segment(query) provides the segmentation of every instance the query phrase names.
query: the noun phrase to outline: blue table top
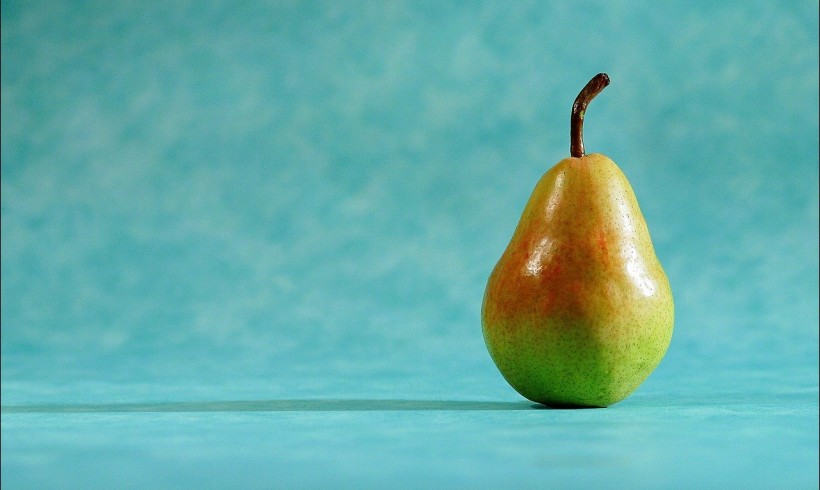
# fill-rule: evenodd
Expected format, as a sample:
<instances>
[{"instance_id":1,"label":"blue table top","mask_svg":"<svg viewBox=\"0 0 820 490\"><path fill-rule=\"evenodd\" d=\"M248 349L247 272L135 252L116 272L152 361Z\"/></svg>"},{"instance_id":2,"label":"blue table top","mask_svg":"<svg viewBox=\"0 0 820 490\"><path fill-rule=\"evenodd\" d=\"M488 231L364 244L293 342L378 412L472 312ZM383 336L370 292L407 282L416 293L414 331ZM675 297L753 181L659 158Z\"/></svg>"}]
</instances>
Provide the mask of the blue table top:
<instances>
[{"instance_id":1,"label":"blue table top","mask_svg":"<svg viewBox=\"0 0 820 490\"><path fill-rule=\"evenodd\" d=\"M536 409L528 402L502 397L492 401L418 399L344 399L274 400L239 402L40 407L44 412L4 414L3 478L13 488L183 487L188 488L321 488L332 486L363 488L419 488L442 487L475 488L593 488L727 488L741 483L747 488L811 488L817 485L817 406L815 397L802 394L764 397L717 395L700 398L637 396L609 409L569 410Z\"/></svg>"},{"instance_id":2,"label":"blue table top","mask_svg":"<svg viewBox=\"0 0 820 490\"><path fill-rule=\"evenodd\" d=\"M818 2L582 2L568 6L550 2L271 2L68 2L50 1L2 2L2 260L1 483L4 488L779 488L818 488ZM624 170L638 197L658 255L672 283L677 317L672 345L660 366L631 397L607 409L559 410L540 408L518 396L499 375L482 341L479 312L486 279L509 239L537 178L569 153L569 107L584 82L604 70L613 82L588 108L585 126L587 151L606 153Z\"/></svg>"}]
</instances>

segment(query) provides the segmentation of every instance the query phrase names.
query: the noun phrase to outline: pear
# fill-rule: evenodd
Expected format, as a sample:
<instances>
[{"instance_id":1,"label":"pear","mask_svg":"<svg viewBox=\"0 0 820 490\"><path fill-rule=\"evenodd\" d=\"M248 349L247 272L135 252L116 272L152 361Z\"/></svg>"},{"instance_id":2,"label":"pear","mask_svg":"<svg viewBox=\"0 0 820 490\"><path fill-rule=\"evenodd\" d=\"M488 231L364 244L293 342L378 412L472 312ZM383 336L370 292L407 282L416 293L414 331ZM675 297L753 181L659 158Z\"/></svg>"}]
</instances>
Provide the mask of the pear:
<instances>
[{"instance_id":1,"label":"pear","mask_svg":"<svg viewBox=\"0 0 820 490\"><path fill-rule=\"evenodd\" d=\"M512 387L527 399L552 407L606 407L622 400L634 391L659 364L670 343L674 324L674 306L669 282L655 252L644 217L626 176L612 160L601 154L584 155L583 120L588 103L609 83L609 77L602 73L594 77L579 94L572 108L570 157L560 161L539 180L526 206L512 239L489 277L482 305L482 329L487 349L502 375Z\"/></svg>"}]
</instances>

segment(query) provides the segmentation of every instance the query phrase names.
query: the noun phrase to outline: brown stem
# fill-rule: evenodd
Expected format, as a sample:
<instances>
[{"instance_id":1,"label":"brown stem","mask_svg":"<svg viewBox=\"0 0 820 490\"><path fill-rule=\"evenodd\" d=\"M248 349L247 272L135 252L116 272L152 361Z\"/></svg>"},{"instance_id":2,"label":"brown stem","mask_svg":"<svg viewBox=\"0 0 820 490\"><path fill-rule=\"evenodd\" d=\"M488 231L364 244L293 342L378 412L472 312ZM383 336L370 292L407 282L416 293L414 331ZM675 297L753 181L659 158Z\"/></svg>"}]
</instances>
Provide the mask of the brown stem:
<instances>
[{"instance_id":1,"label":"brown stem","mask_svg":"<svg viewBox=\"0 0 820 490\"><path fill-rule=\"evenodd\" d=\"M607 86L610 82L608 75L604 73L600 73L589 81L576 98L572 108L571 121L571 144L570 153L572 157L581 157L585 155L585 151L583 141L583 123L586 109L591 100Z\"/></svg>"}]
</instances>

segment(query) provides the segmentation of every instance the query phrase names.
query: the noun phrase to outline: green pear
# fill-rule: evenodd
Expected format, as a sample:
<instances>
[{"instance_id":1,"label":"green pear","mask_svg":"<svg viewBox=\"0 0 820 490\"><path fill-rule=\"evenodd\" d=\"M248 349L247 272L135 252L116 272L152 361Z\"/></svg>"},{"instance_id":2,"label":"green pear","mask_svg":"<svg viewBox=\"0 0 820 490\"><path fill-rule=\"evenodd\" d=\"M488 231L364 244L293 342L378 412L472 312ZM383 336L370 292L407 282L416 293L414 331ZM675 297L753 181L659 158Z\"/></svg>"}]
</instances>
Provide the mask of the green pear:
<instances>
[{"instance_id":1,"label":"green pear","mask_svg":"<svg viewBox=\"0 0 820 490\"><path fill-rule=\"evenodd\" d=\"M669 282L654 250L646 223L628 179L614 162L602 154L584 154L583 119L588 104L610 81L606 74L598 74L583 89L573 105L571 124L571 156L557 163L538 182L524 210L512 239L489 277L482 306L482 324L485 343L494 362L507 382L524 397L545 405L557 407L605 407L620 401L634 391L659 364L671 341L674 319L674 306Z\"/></svg>"}]
</instances>

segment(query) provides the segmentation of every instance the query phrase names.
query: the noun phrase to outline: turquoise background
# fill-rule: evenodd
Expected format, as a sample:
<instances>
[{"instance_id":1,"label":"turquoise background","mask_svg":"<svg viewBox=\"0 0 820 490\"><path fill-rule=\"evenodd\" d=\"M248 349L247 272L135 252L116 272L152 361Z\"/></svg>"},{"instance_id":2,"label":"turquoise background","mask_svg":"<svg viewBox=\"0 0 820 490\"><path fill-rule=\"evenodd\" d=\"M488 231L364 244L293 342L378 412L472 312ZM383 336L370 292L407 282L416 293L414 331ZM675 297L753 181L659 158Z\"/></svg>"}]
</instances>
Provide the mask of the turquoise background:
<instances>
[{"instance_id":1,"label":"turquoise background","mask_svg":"<svg viewBox=\"0 0 820 490\"><path fill-rule=\"evenodd\" d=\"M528 2L476 1L72 2L50 0L2 2L2 478L3 488L421 488L818 488L818 5L816 1ZM636 192L676 298L676 328L670 351L656 372L628 399L603 411L536 409L504 383L483 346L479 314L485 280L502 252L537 178L569 152L569 111L574 97L590 77L604 70L613 82L590 106L585 125L587 151L606 153L624 170Z\"/></svg>"}]
</instances>

